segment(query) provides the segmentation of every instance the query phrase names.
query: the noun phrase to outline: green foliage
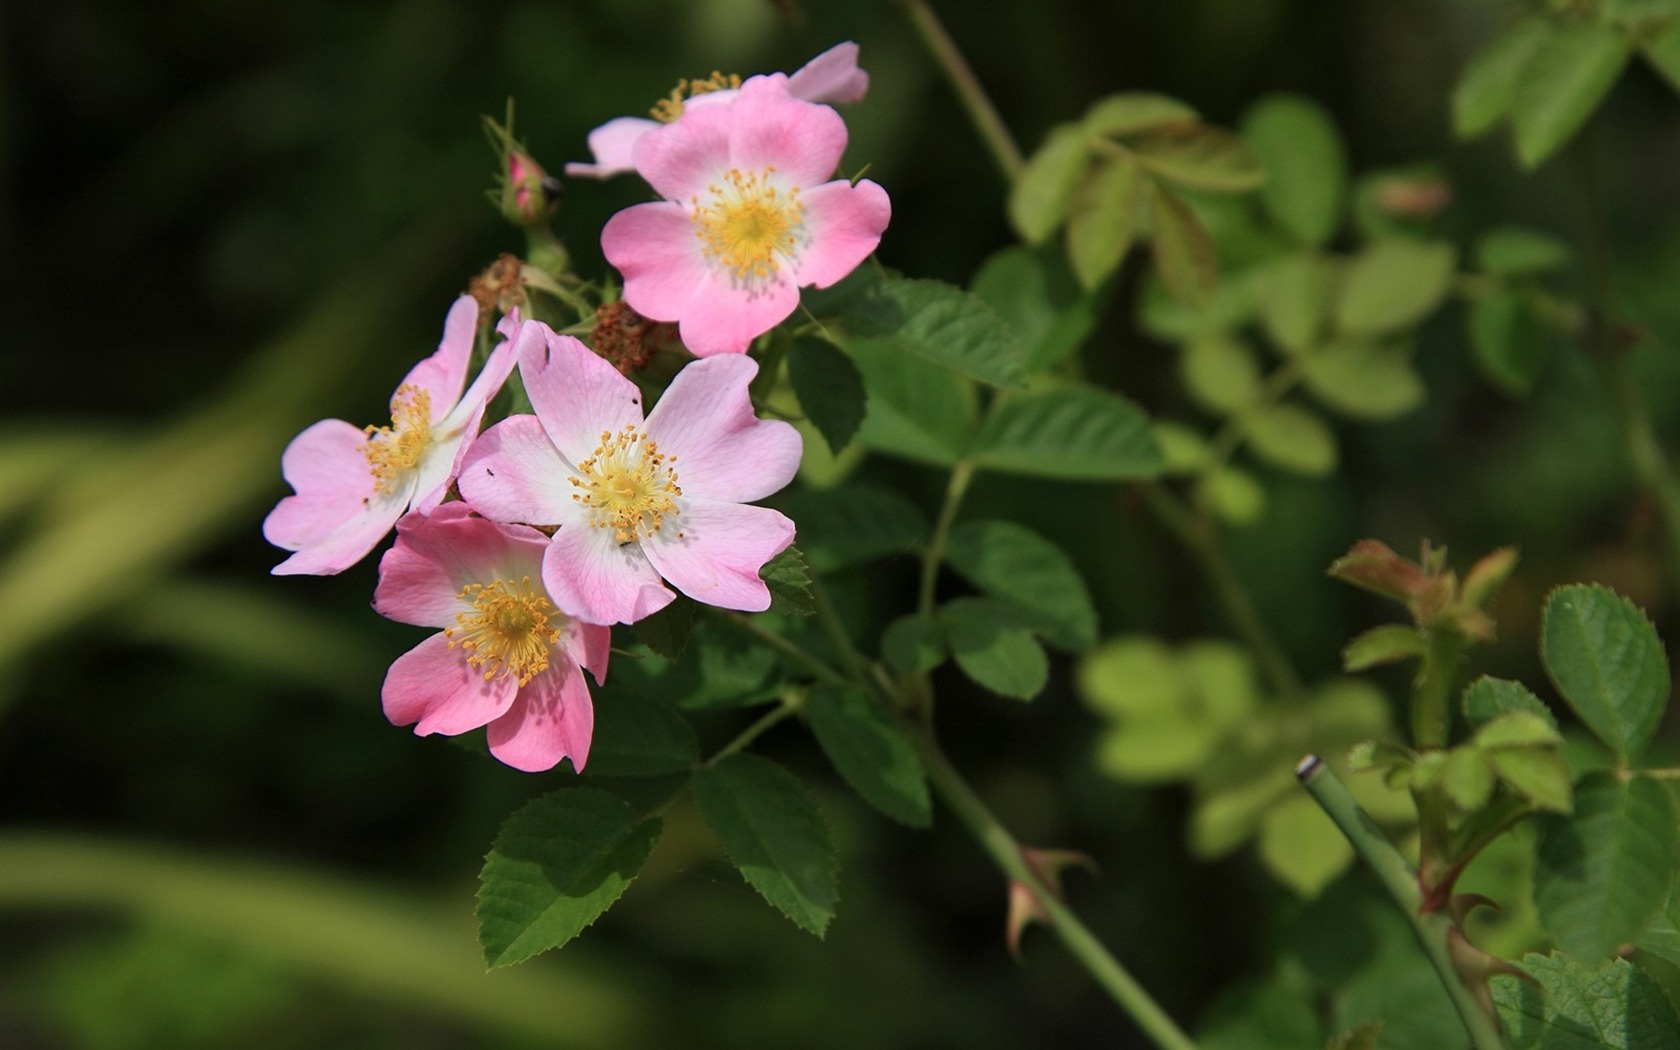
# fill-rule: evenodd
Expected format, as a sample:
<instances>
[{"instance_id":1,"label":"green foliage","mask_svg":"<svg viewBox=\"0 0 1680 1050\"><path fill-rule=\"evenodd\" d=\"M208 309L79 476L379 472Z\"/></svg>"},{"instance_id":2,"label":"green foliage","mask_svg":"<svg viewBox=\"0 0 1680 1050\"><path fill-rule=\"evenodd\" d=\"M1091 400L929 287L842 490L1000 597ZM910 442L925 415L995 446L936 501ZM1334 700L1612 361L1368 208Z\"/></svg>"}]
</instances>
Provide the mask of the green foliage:
<instances>
[{"instance_id":1,"label":"green foliage","mask_svg":"<svg viewBox=\"0 0 1680 1050\"><path fill-rule=\"evenodd\" d=\"M1220 414L1227 414L1252 404L1259 398L1261 382L1260 364L1253 350L1243 342L1224 334L1209 334L1185 343L1180 359L1180 374L1187 393L1204 407Z\"/></svg>"},{"instance_id":2,"label":"green foliage","mask_svg":"<svg viewBox=\"0 0 1680 1050\"><path fill-rule=\"evenodd\" d=\"M1032 156L1022 174L1014 183L1008 202L1008 215L1014 227L1029 244L1041 244L1062 225L1070 209L1076 187L1085 171L1088 160L1086 135L1075 125L1061 125L1051 130L1044 143Z\"/></svg>"},{"instance_id":3,"label":"green foliage","mask_svg":"<svg viewBox=\"0 0 1680 1050\"><path fill-rule=\"evenodd\" d=\"M1210 126L1181 123L1160 126L1142 133L1130 144L1143 167L1161 179L1189 189L1223 193L1238 193L1258 188L1266 178L1258 158L1243 140L1230 132Z\"/></svg>"},{"instance_id":4,"label":"green foliage","mask_svg":"<svg viewBox=\"0 0 1680 1050\"><path fill-rule=\"evenodd\" d=\"M1152 637L1128 636L1107 641L1080 663L1076 685L1089 706L1115 723L1097 740L1097 765L1113 777L1150 783L1187 777L1204 766L1225 734L1253 710L1258 700L1247 653L1231 643L1200 642L1176 653Z\"/></svg>"},{"instance_id":5,"label":"green foliage","mask_svg":"<svg viewBox=\"0 0 1680 1050\"><path fill-rule=\"evenodd\" d=\"M626 803L602 791L578 786L534 798L506 819L482 869L477 911L480 941L490 967L508 966L567 943L614 903L638 872L658 838L662 824L656 819L638 821Z\"/></svg>"},{"instance_id":6,"label":"green foliage","mask_svg":"<svg viewBox=\"0 0 1680 1050\"><path fill-rule=\"evenodd\" d=\"M1534 894L1542 923L1560 947L1587 965L1611 958L1622 944L1636 943L1668 901L1673 887L1680 834L1672 800L1662 784L1640 776L1625 781L1608 772L1591 773L1576 786L1574 815L1547 819L1542 825Z\"/></svg>"},{"instance_id":7,"label":"green foliage","mask_svg":"<svg viewBox=\"0 0 1680 1050\"><path fill-rule=\"evenodd\" d=\"M937 617L909 614L894 620L884 632L881 643L882 655L889 665L901 673L917 673L931 670L943 662L948 654L944 629Z\"/></svg>"},{"instance_id":8,"label":"green foliage","mask_svg":"<svg viewBox=\"0 0 1680 1050\"><path fill-rule=\"evenodd\" d=\"M1085 650L1096 643L1098 616L1084 582L1068 556L1053 544L1024 526L1005 521L964 522L951 532L946 555L951 566L982 591L1012 607L1020 619L1052 645L1069 650Z\"/></svg>"},{"instance_id":9,"label":"green foliage","mask_svg":"<svg viewBox=\"0 0 1680 1050\"><path fill-rule=\"evenodd\" d=\"M976 381L1006 387L1021 387L1026 381L1026 349L985 301L955 286L932 280L885 278L871 285L845 306L839 317L845 345L856 354L860 343L919 357ZM867 385L873 394L874 382Z\"/></svg>"},{"instance_id":10,"label":"green foliage","mask_svg":"<svg viewBox=\"0 0 1680 1050\"><path fill-rule=\"evenodd\" d=\"M1337 274L1327 259L1315 252L1303 251L1283 256L1267 266L1259 277L1261 292L1258 305L1259 317L1263 330L1274 345L1287 355L1300 355L1317 347L1324 333L1336 286Z\"/></svg>"},{"instance_id":11,"label":"green foliage","mask_svg":"<svg viewBox=\"0 0 1680 1050\"><path fill-rule=\"evenodd\" d=\"M1586 966L1562 953L1545 956L1530 953L1522 961L1522 968L1533 982L1498 974L1491 981L1492 996L1515 1050L1662 1050L1680 1042L1680 1020L1662 988L1650 976L1621 958L1601 967Z\"/></svg>"},{"instance_id":12,"label":"green foliage","mask_svg":"<svg viewBox=\"0 0 1680 1050\"><path fill-rule=\"evenodd\" d=\"M1393 419L1410 412L1423 403L1426 391L1405 347L1359 342L1333 344L1303 360L1304 382L1313 395L1328 406L1352 418L1373 421Z\"/></svg>"},{"instance_id":13,"label":"green foliage","mask_svg":"<svg viewBox=\"0 0 1680 1050\"><path fill-rule=\"evenodd\" d=\"M1536 314L1527 295L1517 290L1499 290L1477 301L1471 308L1468 321L1473 352L1484 376L1503 392L1516 397L1526 396L1533 388L1551 350L1550 333Z\"/></svg>"},{"instance_id":14,"label":"green foliage","mask_svg":"<svg viewBox=\"0 0 1680 1050\"><path fill-rule=\"evenodd\" d=\"M594 733L587 766L589 776L650 776L686 770L700 759L698 741L692 728L667 697L647 694L635 689L622 689L602 696L595 705Z\"/></svg>"},{"instance_id":15,"label":"green foliage","mask_svg":"<svg viewBox=\"0 0 1680 1050\"><path fill-rule=\"evenodd\" d=\"M1415 626L1392 624L1375 627L1355 637L1343 650L1343 670L1355 672L1403 659L1422 657L1427 643Z\"/></svg>"},{"instance_id":16,"label":"green foliage","mask_svg":"<svg viewBox=\"0 0 1680 1050\"><path fill-rule=\"evenodd\" d=\"M1259 196L1276 223L1305 245L1323 246L1337 230L1347 190L1347 160L1341 138L1328 114L1316 102L1298 95L1268 95L1253 105L1244 116L1240 132L1259 157L1266 177Z\"/></svg>"},{"instance_id":17,"label":"green foliage","mask_svg":"<svg viewBox=\"0 0 1680 1050\"><path fill-rule=\"evenodd\" d=\"M680 594L663 609L638 621L633 627L637 641L662 658L673 661L679 659L691 636L695 619L695 602Z\"/></svg>"},{"instance_id":18,"label":"green foliage","mask_svg":"<svg viewBox=\"0 0 1680 1050\"><path fill-rule=\"evenodd\" d=\"M869 448L940 467L954 464L966 451L976 411L976 397L973 385L948 369L899 350L886 341L861 340L848 344L855 364L864 377L869 396L858 438Z\"/></svg>"},{"instance_id":19,"label":"green foliage","mask_svg":"<svg viewBox=\"0 0 1680 1050\"><path fill-rule=\"evenodd\" d=\"M992 412L973 442L972 459L981 468L1041 477L1095 481L1147 478L1159 474L1162 460L1146 415L1133 404L1117 395L1084 385L1010 397Z\"/></svg>"},{"instance_id":20,"label":"green foliage","mask_svg":"<svg viewBox=\"0 0 1680 1050\"><path fill-rule=\"evenodd\" d=\"M1335 436L1323 419L1305 408L1291 404L1278 404L1258 409L1244 417L1249 443L1256 456L1281 469L1309 476L1324 476L1334 471L1338 461L1338 451Z\"/></svg>"},{"instance_id":21,"label":"green foliage","mask_svg":"<svg viewBox=\"0 0 1680 1050\"><path fill-rule=\"evenodd\" d=\"M1140 224L1143 212L1145 177L1137 159L1130 154L1100 159L1091 177L1079 188L1068 223L1068 256L1073 270L1081 285L1088 289L1097 287L1117 270Z\"/></svg>"},{"instance_id":22,"label":"green foliage","mask_svg":"<svg viewBox=\"0 0 1680 1050\"><path fill-rule=\"evenodd\" d=\"M931 803L925 777L919 759L900 726L867 695L850 686L818 686L806 698L806 708L815 737L838 772L863 799L890 818L911 827L928 827L932 821Z\"/></svg>"},{"instance_id":23,"label":"green foliage","mask_svg":"<svg viewBox=\"0 0 1680 1050\"><path fill-rule=\"evenodd\" d=\"M1042 691L1048 680L1048 661L1043 649L1015 604L990 598L959 598L941 607L939 617L951 653L957 664L969 678L993 692L1012 699L1031 700Z\"/></svg>"},{"instance_id":24,"label":"green foliage","mask_svg":"<svg viewBox=\"0 0 1680 1050\"><path fill-rule=\"evenodd\" d=\"M1454 130L1460 138L1474 137L1492 129L1508 115L1515 100L1527 66L1541 45L1552 33L1551 23L1545 17L1536 15L1522 19L1471 60L1453 93L1452 106Z\"/></svg>"},{"instance_id":25,"label":"green foliage","mask_svg":"<svg viewBox=\"0 0 1680 1050\"><path fill-rule=\"evenodd\" d=\"M1448 293L1457 255L1449 244L1387 238L1373 243L1356 256L1346 273L1335 310L1336 329L1349 336L1367 338L1380 336L1411 326L1433 311Z\"/></svg>"},{"instance_id":26,"label":"green foliage","mask_svg":"<svg viewBox=\"0 0 1680 1050\"><path fill-rule=\"evenodd\" d=\"M838 897L838 865L825 822L803 783L769 759L738 752L694 773L693 790L704 819L729 858L749 884L796 925L821 937L832 919Z\"/></svg>"},{"instance_id":27,"label":"green foliage","mask_svg":"<svg viewBox=\"0 0 1680 1050\"><path fill-rule=\"evenodd\" d=\"M1488 231L1479 237L1476 244L1476 263L1484 273L1502 276L1525 275L1561 268L1569 261L1568 248L1555 237L1520 227L1499 227Z\"/></svg>"},{"instance_id":28,"label":"green foliage","mask_svg":"<svg viewBox=\"0 0 1680 1050\"><path fill-rule=\"evenodd\" d=\"M809 616L817 610L811 590L810 573L800 549L791 545L766 563L759 573L768 586L771 600L769 611L780 615Z\"/></svg>"},{"instance_id":29,"label":"green foliage","mask_svg":"<svg viewBox=\"0 0 1680 1050\"><path fill-rule=\"evenodd\" d=\"M1207 231L1188 206L1179 196L1158 184L1152 184L1150 200L1152 258L1163 283L1175 297L1195 307L1205 308L1214 294L1218 279L1218 264L1215 246Z\"/></svg>"},{"instance_id":30,"label":"green foliage","mask_svg":"<svg viewBox=\"0 0 1680 1050\"><path fill-rule=\"evenodd\" d=\"M1670 680L1665 652L1653 626L1638 607L1603 586L1573 584L1553 591L1546 601L1542 630L1542 658L1555 686L1583 722L1625 762L1639 757L1651 739L1668 699Z\"/></svg>"},{"instance_id":31,"label":"green foliage","mask_svg":"<svg viewBox=\"0 0 1680 1050\"><path fill-rule=\"evenodd\" d=\"M926 519L917 504L891 491L868 485L850 483L829 489L801 489L780 498L780 507L799 527L798 542L810 569L821 575L891 555L907 553L927 538Z\"/></svg>"},{"instance_id":32,"label":"green foliage","mask_svg":"<svg viewBox=\"0 0 1680 1050\"><path fill-rule=\"evenodd\" d=\"M862 377L850 359L827 342L809 337L793 339L787 354L788 375L802 410L834 453L838 454L849 444L865 416L866 394Z\"/></svg>"},{"instance_id":33,"label":"green foliage","mask_svg":"<svg viewBox=\"0 0 1680 1050\"><path fill-rule=\"evenodd\" d=\"M1614 27L1584 23L1558 25L1542 37L1522 69L1511 106L1517 156L1522 165L1532 170L1549 157L1580 129L1617 81L1631 54L1624 34Z\"/></svg>"},{"instance_id":34,"label":"green foliage","mask_svg":"<svg viewBox=\"0 0 1680 1050\"><path fill-rule=\"evenodd\" d=\"M1483 675L1474 681L1463 691L1462 706L1466 719L1473 729L1478 729L1499 716L1511 712L1528 712L1542 718L1555 729L1555 718L1543 702L1521 683Z\"/></svg>"},{"instance_id":35,"label":"green foliage","mask_svg":"<svg viewBox=\"0 0 1680 1050\"><path fill-rule=\"evenodd\" d=\"M1066 359L1094 329L1104 297L1099 291L1085 291L1058 252L1015 246L991 254L973 278L971 291L992 307L1027 348L1028 370L1035 373L1051 367Z\"/></svg>"}]
</instances>

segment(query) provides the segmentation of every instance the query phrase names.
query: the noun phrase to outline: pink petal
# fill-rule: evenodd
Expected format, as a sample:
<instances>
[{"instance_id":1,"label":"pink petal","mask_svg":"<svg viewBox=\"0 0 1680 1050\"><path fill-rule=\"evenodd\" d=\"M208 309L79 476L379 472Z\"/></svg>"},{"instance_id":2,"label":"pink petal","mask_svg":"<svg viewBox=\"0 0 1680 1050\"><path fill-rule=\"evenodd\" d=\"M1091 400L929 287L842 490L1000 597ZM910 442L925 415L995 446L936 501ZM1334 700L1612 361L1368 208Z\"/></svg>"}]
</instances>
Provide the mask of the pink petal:
<instances>
[{"instance_id":1,"label":"pink petal","mask_svg":"<svg viewBox=\"0 0 1680 1050\"><path fill-rule=\"evenodd\" d=\"M593 624L631 623L652 614L671 602L676 596L662 585L658 575L637 543L618 544L613 530L580 523L563 526L555 534L543 561L543 581L556 606L568 615Z\"/></svg>"},{"instance_id":2,"label":"pink petal","mask_svg":"<svg viewBox=\"0 0 1680 1050\"><path fill-rule=\"evenodd\" d=\"M790 545L796 533L793 522L778 512L768 508L695 499L686 501L676 530L670 524L641 543L647 558L665 579L689 597L706 604L744 611L763 611L770 606L770 594L759 573L763 564Z\"/></svg>"},{"instance_id":3,"label":"pink petal","mask_svg":"<svg viewBox=\"0 0 1680 1050\"><path fill-rule=\"evenodd\" d=\"M685 494L698 498L740 503L761 499L786 486L797 472L804 448L798 430L784 422L756 418L747 389L758 368L750 357L731 354L707 358L690 364L680 371L647 418L647 432L665 454L674 456L679 485Z\"/></svg>"},{"instance_id":4,"label":"pink petal","mask_svg":"<svg viewBox=\"0 0 1680 1050\"><path fill-rule=\"evenodd\" d=\"M297 552L273 570L274 574L334 574L349 568L374 548L406 508L412 494L412 481L389 495L378 496L364 452L366 433L341 420L326 420L313 425L295 437L282 455L282 474L297 493L281 500L264 521L264 535L274 545Z\"/></svg>"},{"instance_id":5,"label":"pink petal","mask_svg":"<svg viewBox=\"0 0 1680 1050\"><path fill-rule=\"evenodd\" d=\"M565 173L570 176L603 179L635 169L632 157L633 146L644 134L661 126L658 122L646 118L620 117L603 124L589 133L587 142L595 161L591 164L572 162L565 165Z\"/></svg>"},{"instance_id":6,"label":"pink petal","mask_svg":"<svg viewBox=\"0 0 1680 1050\"><path fill-rule=\"evenodd\" d=\"M729 167L756 172L773 167L784 183L810 188L831 178L848 143L845 122L832 108L794 98L787 93L786 78L779 75L749 78L726 113L730 120Z\"/></svg>"},{"instance_id":7,"label":"pink petal","mask_svg":"<svg viewBox=\"0 0 1680 1050\"><path fill-rule=\"evenodd\" d=\"M575 464L587 458L601 443L601 434L643 424L642 396L635 383L621 375L616 368L570 336L557 335L543 326L544 343L522 341L519 371L536 414L553 445L565 459Z\"/></svg>"},{"instance_id":8,"label":"pink petal","mask_svg":"<svg viewBox=\"0 0 1680 1050\"><path fill-rule=\"evenodd\" d=\"M774 327L793 313L799 302L798 289L788 271L784 270L760 286L737 286L730 276L710 269L678 319L679 334L683 342L696 357L747 352L753 339Z\"/></svg>"},{"instance_id":9,"label":"pink petal","mask_svg":"<svg viewBox=\"0 0 1680 1050\"><path fill-rule=\"evenodd\" d=\"M428 513L410 513L397 522L398 540L381 559L373 604L376 611L392 620L424 626L453 627L457 613L467 608L458 595L468 583L487 584L497 579L540 579L542 562L549 540L541 533L525 526L500 524L471 514L466 504L458 501L441 505Z\"/></svg>"},{"instance_id":10,"label":"pink petal","mask_svg":"<svg viewBox=\"0 0 1680 1050\"><path fill-rule=\"evenodd\" d=\"M445 417L458 401L465 383L466 375L476 335L478 308L476 301L469 296L464 295L455 300L446 318L443 337L435 353L415 366L404 379L401 386L415 386L426 391L430 396L431 422L435 423ZM396 407L393 395L393 412Z\"/></svg>"},{"instance_id":11,"label":"pink petal","mask_svg":"<svg viewBox=\"0 0 1680 1050\"><path fill-rule=\"evenodd\" d=\"M611 650L611 627L586 623L573 619L562 637L560 645L569 660L589 670L597 683L602 684L606 683L607 666Z\"/></svg>"},{"instance_id":12,"label":"pink petal","mask_svg":"<svg viewBox=\"0 0 1680 1050\"><path fill-rule=\"evenodd\" d=\"M680 319L709 273L688 209L671 202L655 202L632 206L611 216L602 232L602 250L608 261L624 276L624 297L631 307L644 316L657 321L674 322Z\"/></svg>"},{"instance_id":13,"label":"pink petal","mask_svg":"<svg viewBox=\"0 0 1680 1050\"><path fill-rule=\"evenodd\" d=\"M382 699L385 716L395 725L416 724L415 735L456 735L487 724L504 714L513 703L518 690L517 679L501 678L486 680L480 670L468 666L463 650L449 647L449 640L439 632L395 660L384 681Z\"/></svg>"},{"instance_id":14,"label":"pink petal","mask_svg":"<svg viewBox=\"0 0 1680 1050\"><path fill-rule=\"evenodd\" d=\"M807 246L797 257L795 279L800 286L828 287L847 275L875 251L891 217L890 201L884 189L868 179L853 185L841 179L806 190L802 196L809 239Z\"/></svg>"},{"instance_id":15,"label":"pink petal","mask_svg":"<svg viewBox=\"0 0 1680 1050\"><path fill-rule=\"evenodd\" d=\"M448 416L435 426L432 440L417 467L415 510L427 510L443 501L451 484L456 481L479 431L488 402L498 393L511 371L516 359L514 343L503 342L493 350L473 384Z\"/></svg>"},{"instance_id":16,"label":"pink petal","mask_svg":"<svg viewBox=\"0 0 1680 1050\"><path fill-rule=\"evenodd\" d=\"M682 119L647 132L635 145L633 155L635 169L659 195L669 201L686 203L693 197L705 194L708 187L732 166L730 147L734 105L687 106Z\"/></svg>"},{"instance_id":17,"label":"pink petal","mask_svg":"<svg viewBox=\"0 0 1680 1050\"><path fill-rule=\"evenodd\" d=\"M581 512L573 496L577 490L568 481L576 472L559 454L536 416L523 414L511 416L483 432L473 443L456 481L463 497L477 512L497 521L549 525L576 520Z\"/></svg>"},{"instance_id":18,"label":"pink petal","mask_svg":"<svg viewBox=\"0 0 1680 1050\"><path fill-rule=\"evenodd\" d=\"M593 731L593 705L586 685L576 665L558 663L519 690L518 699L507 713L490 724L486 735L491 753L507 765L525 772L541 772L552 768L569 755L575 770L581 772L587 760Z\"/></svg>"},{"instance_id":19,"label":"pink petal","mask_svg":"<svg viewBox=\"0 0 1680 1050\"><path fill-rule=\"evenodd\" d=\"M787 90L794 97L817 103L840 104L857 102L865 96L869 85L869 75L857 66L859 45L849 41L838 44L815 57L790 76L787 83Z\"/></svg>"}]
</instances>

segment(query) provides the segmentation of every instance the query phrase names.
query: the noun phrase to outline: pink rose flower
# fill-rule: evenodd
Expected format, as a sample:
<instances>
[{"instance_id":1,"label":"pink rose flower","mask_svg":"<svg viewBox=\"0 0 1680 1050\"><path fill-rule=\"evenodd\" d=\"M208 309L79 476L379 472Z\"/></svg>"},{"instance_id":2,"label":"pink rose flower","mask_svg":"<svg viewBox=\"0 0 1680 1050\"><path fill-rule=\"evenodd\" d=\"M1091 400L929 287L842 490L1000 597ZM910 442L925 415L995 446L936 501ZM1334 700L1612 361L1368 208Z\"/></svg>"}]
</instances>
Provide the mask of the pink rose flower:
<instances>
[{"instance_id":1,"label":"pink rose flower","mask_svg":"<svg viewBox=\"0 0 1680 1050\"><path fill-rule=\"evenodd\" d=\"M891 216L887 193L873 181L829 180L848 141L844 122L832 108L795 99L787 93L785 76L778 75L750 79L730 103L692 110L680 120L644 135L635 145L636 167L664 200L632 206L611 217L602 233L605 257L624 275L624 298L636 312L656 321L677 322L681 339L696 356L745 352L753 339L782 321L798 306L800 286L827 287L840 280L874 251Z\"/></svg>"},{"instance_id":2,"label":"pink rose flower","mask_svg":"<svg viewBox=\"0 0 1680 1050\"><path fill-rule=\"evenodd\" d=\"M373 607L384 616L404 623L444 628L393 662L382 689L383 710L394 725L415 725L416 735L456 735L486 725L490 753L507 765L530 773L551 769L567 756L579 772L587 761L593 730L592 700L580 668L588 668L598 683L604 681L610 649L610 628L581 623L563 614L543 587L540 573L548 537L529 527L496 523L473 515L465 504L454 500L425 513L409 513L397 523L398 540L381 560Z\"/></svg>"},{"instance_id":3,"label":"pink rose flower","mask_svg":"<svg viewBox=\"0 0 1680 1050\"><path fill-rule=\"evenodd\" d=\"M675 598L662 580L697 601L735 610L762 611L770 605L769 591L758 574L764 563L790 545L794 524L778 511L746 504L783 488L796 474L803 449L797 430L785 422L758 420L747 392L758 365L745 355L696 361L681 370L644 421L640 388L577 340L530 321L520 336L520 372L536 415L515 415L484 431L462 468L459 491L476 510L494 520L557 527L543 560L542 580L559 608L585 621L604 624L634 622L661 609ZM544 339L527 339L530 330L541 329Z\"/></svg>"},{"instance_id":4,"label":"pink rose flower","mask_svg":"<svg viewBox=\"0 0 1680 1050\"><path fill-rule=\"evenodd\" d=\"M462 395L477 325L477 307L472 297L462 296L452 304L438 351L412 369L392 397L390 426L360 428L341 420L325 420L308 427L289 444L282 457L282 474L296 493L280 500L264 521L264 535L273 545L296 552L272 570L276 574L337 574L359 561L379 543L406 510L428 510L442 501L480 424L486 404L500 389L515 363L515 348L505 341L492 352L471 388ZM503 335L512 330L504 321Z\"/></svg>"},{"instance_id":5,"label":"pink rose flower","mask_svg":"<svg viewBox=\"0 0 1680 1050\"><path fill-rule=\"evenodd\" d=\"M867 92L870 77L856 65L860 49L854 42L843 42L818 55L788 78L787 91L795 97L815 103L844 104L860 101ZM599 126L589 134L587 141L594 159L593 163L568 162L564 170L568 176L603 179L634 170L633 147L643 134L663 126L659 120L622 116ZM735 96L736 90L728 87L695 95L681 102L681 111L727 101Z\"/></svg>"}]
</instances>

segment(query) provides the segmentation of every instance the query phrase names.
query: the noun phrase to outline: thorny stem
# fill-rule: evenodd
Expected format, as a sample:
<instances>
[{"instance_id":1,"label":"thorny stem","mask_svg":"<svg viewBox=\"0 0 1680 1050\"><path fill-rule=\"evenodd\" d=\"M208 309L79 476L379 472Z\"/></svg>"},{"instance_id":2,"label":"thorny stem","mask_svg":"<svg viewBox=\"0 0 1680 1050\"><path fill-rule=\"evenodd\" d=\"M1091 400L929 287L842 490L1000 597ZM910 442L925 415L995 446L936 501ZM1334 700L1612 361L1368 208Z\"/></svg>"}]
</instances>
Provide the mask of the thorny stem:
<instances>
[{"instance_id":1,"label":"thorny stem","mask_svg":"<svg viewBox=\"0 0 1680 1050\"><path fill-rule=\"evenodd\" d=\"M1025 167L1023 155L972 69L926 0L900 0L907 16L924 45L940 66L1001 172L1011 184L1018 179Z\"/></svg>"},{"instance_id":2,"label":"thorny stem","mask_svg":"<svg viewBox=\"0 0 1680 1050\"><path fill-rule=\"evenodd\" d=\"M1453 960L1450 938L1457 927L1451 918L1439 911L1421 912L1424 901L1417 874L1361 808L1326 763L1315 755L1306 756L1297 767L1297 775L1304 787L1345 836L1400 909L1453 1002L1476 1050L1509 1050L1497 1022L1465 982Z\"/></svg>"}]
</instances>

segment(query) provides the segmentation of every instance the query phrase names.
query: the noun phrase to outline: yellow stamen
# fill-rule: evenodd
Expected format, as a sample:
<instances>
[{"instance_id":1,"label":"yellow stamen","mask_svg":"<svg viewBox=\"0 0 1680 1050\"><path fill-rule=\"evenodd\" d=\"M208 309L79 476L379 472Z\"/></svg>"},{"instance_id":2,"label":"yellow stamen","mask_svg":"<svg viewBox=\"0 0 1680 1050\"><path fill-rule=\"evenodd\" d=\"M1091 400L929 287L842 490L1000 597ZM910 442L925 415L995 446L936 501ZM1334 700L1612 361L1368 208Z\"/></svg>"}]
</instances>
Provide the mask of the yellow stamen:
<instances>
[{"instance_id":1,"label":"yellow stamen","mask_svg":"<svg viewBox=\"0 0 1680 1050\"><path fill-rule=\"evenodd\" d=\"M460 647L469 654L466 663L475 668L482 668L485 681L516 676L521 687L550 666L550 654L562 632L551 620L564 627L565 619L544 594L533 590L529 576L515 582L498 578L488 584L466 584L457 597L474 607L456 615L457 626L444 630L450 648Z\"/></svg>"},{"instance_id":2,"label":"yellow stamen","mask_svg":"<svg viewBox=\"0 0 1680 1050\"><path fill-rule=\"evenodd\" d=\"M700 196L691 197L692 220L706 256L731 271L738 282L759 282L778 274L781 258L794 256L804 237L803 208L797 185L784 191L773 182L774 166L748 174L732 168L723 177L723 184L708 185L709 197L703 205Z\"/></svg>"},{"instance_id":3,"label":"yellow stamen","mask_svg":"<svg viewBox=\"0 0 1680 1050\"><path fill-rule=\"evenodd\" d=\"M394 395L392 403L392 425L388 427L366 426L365 432L369 437L364 453L374 477L376 494L389 495L396 490L400 476L415 467L431 441L431 405L429 392L405 383Z\"/></svg>"},{"instance_id":4,"label":"yellow stamen","mask_svg":"<svg viewBox=\"0 0 1680 1050\"><path fill-rule=\"evenodd\" d=\"M741 76L713 71L708 78L692 80L681 80L668 96L658 101L650 111L653 118L664 123L673 122L682 116L686 99L717 91L738 89L741 84Z\"/></svg>"},{"instance_id":5,"label":"yellow stamen","mask_svg":"<svg viewBox=\"0 0 1680 1050\"><path fill-rule=\"evenodd\" d=\"M673 465L676 458L659 452L658 445L635 426L625 426L617 435L603 430L599 447L578 466L580 474L570 479L572 485L581 491L573 494L573 499L594 511L591 523L594 527L614 529L616 542L622 545L659 532L667 515L677 511L676 498L682 494Z\"/></svg>"}]
</instances>

